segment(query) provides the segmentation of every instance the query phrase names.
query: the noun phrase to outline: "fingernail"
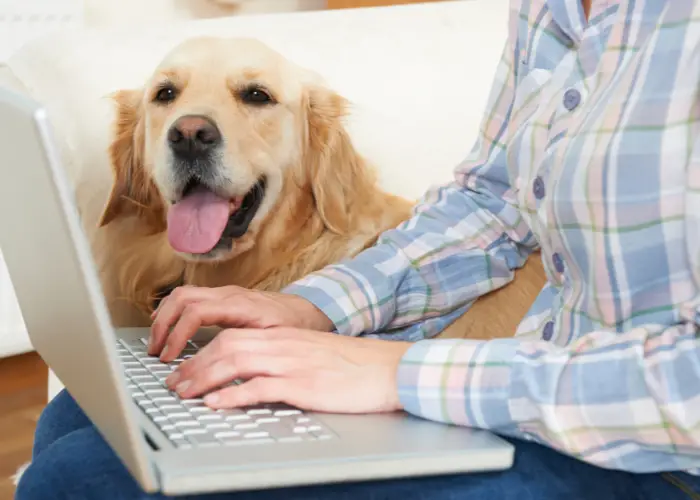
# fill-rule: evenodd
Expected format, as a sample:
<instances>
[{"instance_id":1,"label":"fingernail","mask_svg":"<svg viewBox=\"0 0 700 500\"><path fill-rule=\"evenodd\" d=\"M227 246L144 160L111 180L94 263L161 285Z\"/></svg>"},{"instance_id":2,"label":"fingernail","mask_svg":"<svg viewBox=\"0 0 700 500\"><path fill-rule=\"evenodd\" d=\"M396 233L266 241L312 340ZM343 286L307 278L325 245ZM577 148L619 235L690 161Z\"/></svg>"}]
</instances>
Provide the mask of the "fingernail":
<instances>
[{"instance_id":1,"label":"fingernail","mask_svg":"<svg viewBox=\"0 0 700 500\"><path fill-rule=\"evenodd\" d=\"M212 393L205 396L204 399L205 404L210 405L215 405L219 400L219 395L215 393Z\"/></svg>"},{"instance_id":2,"label":"fingernail","mask_svg":"<svg viewBox=\"0 0 700 500\"><path fill-rule=\"evenodd\" d=\"M180 375L177 371L172 373L166 378L166 384L170 387L171 387L178 383L178 382L180 378Z\"/></svg>"},{"instance_id":3,"label":"fingernail","mask_svg":"<svg viewBox=\"0 0 700 500\"><path fill-rule=\"evenodd\" d=\"M161 359L164 359L167 355L168 350L168 346L166 345L163 349L160 355Z\"/></svg>"},{"instance_id":4,"label":"fingernail","mask_svg":"<svg viewBox=\"0 0 700 500\"><path fill-rule=\"evenodd\" d=\"M182 393L188 389L190 387L191 383L189 380L185 380L177 385L176 388L176 392L178 393Z\"/></svg>"}]
</instances>

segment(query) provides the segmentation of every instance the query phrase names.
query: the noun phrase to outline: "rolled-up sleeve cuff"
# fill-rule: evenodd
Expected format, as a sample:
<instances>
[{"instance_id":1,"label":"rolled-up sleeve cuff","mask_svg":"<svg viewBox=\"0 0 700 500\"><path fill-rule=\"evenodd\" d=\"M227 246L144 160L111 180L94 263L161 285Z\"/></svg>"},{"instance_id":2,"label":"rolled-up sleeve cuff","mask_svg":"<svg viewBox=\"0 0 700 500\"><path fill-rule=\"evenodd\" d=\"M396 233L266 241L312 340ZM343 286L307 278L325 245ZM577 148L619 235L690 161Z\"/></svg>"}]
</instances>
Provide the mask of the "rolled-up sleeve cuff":
<instances>
[{"instance_id":1,"label":"rolled-up sleeve cuff","mask_svg":"<svg viewBox=\"0 0 700 500\"><path fill-rule=\"evenodd\" d=\"M359 286L358 280L350 270L346 270L330 267L309 275L285 288L283 292L301 297L312 303L328 317L334 323L336 332L343 335L356 336L371 330L375 322L373 315L378 309L370 298L374 293Z\"/></svg>"},{"instance_id":2,"label":"rolled-up sleeve cuff","mask_svg":"<svg viewBox=\"0 0 700 500\"><path fill-rule=\"evenodd\" d=\"M489 341L437 339L418 342L409 348L398 365L397 380L400 400L406 412L431 420L486 429L508 428L513 424L509 404L511 377L511 364L516 354L518 342L512 339L501 339Z\"/></svg>"}]
</instances>

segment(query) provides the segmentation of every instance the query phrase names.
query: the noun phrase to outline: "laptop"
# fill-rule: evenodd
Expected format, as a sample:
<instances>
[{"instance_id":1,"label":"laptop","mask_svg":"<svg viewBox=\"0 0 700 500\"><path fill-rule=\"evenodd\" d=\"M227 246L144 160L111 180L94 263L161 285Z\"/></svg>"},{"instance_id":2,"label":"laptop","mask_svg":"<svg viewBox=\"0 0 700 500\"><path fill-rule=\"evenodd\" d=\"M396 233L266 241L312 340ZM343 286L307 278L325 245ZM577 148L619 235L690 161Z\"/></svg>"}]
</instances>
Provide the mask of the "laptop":
<instances>
[{"instance_id":1,"label":"laptop","mask_svg":"<svg viewBox=\"0 0 700 500\"><path fill-rule=\"evenodd\" d=\"M0 89L0 152L5 176L0 185L0 244L33 346L56 374L144 490L172 495L273 488L350 481L373 480L508 469L513 463L513 446L489 432L426 421L401 412L371 415L348 415L311 413L279 403L220 411L209 410L200 399L182 400L163 385L164 379L183 358L194 355L217 331L203 330L194 337L180 359L168 365L146 355L147 328L113 329L89 245L74 202L73 191L64 172L45 108L27 97Z\"/></svg>"}]
</instances>

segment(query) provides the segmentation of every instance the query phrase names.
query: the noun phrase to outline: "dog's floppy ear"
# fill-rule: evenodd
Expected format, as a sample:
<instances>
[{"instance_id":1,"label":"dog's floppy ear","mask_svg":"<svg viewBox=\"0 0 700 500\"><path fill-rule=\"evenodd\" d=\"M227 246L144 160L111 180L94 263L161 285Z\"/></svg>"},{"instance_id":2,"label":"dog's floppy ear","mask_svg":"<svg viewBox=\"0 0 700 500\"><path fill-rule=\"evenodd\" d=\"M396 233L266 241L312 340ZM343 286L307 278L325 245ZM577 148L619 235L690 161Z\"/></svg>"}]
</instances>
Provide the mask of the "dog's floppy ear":
<instances>
[{"instance_id":1,"label":"dog's floppy ear","mask_svg":"<svg viewBox=\"0 0 700 500\"><path fill-rule=\"evenodd\" d=\"M343 120L347 113L348 102L343 97L324 87L314 86L307 89L306 100L307 133L304 158L304 164L318 211L322 220L328 229L336 233L345 235L349 232L352 215L351 205L361 202L363 193L370 193L375 180L363 159L356 151L344 126Z\"/></svg>"},{"instance_id":2,"label":"dog's floppy ear","mask_svg":"<svg viewBox=\"0 0 700 500\"><path fill-rule=\"evenodd\" d=\"M156 186L144 166L145 128L142 109L142 90L121 90L112 95L117 107L114 135L109 151L114 180L111 192L99 221L99 226L105 226L120 216L137 215L144 218L156 229L163 225L164 205Z\"/></svg>"}]
</instances>

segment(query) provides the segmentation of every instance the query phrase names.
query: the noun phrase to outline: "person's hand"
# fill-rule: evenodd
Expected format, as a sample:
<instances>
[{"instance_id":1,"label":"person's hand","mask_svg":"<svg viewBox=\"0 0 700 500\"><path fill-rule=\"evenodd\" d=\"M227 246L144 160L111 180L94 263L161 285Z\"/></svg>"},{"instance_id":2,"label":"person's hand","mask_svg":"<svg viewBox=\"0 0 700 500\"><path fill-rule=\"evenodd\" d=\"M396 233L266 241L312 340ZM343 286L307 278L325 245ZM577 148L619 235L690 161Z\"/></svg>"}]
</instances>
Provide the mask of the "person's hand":
<instances>
[{"instance_id":1,"label":"person's hand","mask_svg":"<svg viewBox=\"0 0 700 500\"><path fill-rule=\"evenodd\" d=\"M284 403L307 410L340 413L364 413L396 411L402 409L399 399L396 377L399 361L412 343L340 336L336 334L290 328L274 328L262 330L224 330L210 343L191 358L184 361L166 380L167 385L184 398L192 398L207 394L203 401L212 408L228 408L267 403ZM225 385L237 379L247 380L242 384Z\"/></svg>"},{"instance_id":2,"label":"person's hand","mask_svg":"<svg viewBox=\"0 0 700 500\"><path fill-rule=\"evenodd\" d=\"M330 319L311 303L300 297L293 295L252 290L234 286L227 286L215 288L184 286L177 288L162 301L150 317L153 321L149 343L148 353L153 356L160 355L161 361L170 362L178 356L190 338L202 327L213 326L247 328L269 328L279 326L296 327L329 332L334 327Z\"/></svg>"}]
</instances>

